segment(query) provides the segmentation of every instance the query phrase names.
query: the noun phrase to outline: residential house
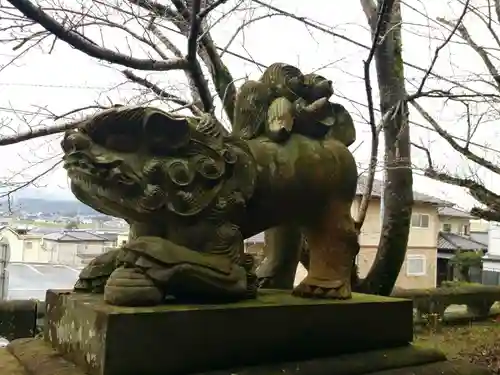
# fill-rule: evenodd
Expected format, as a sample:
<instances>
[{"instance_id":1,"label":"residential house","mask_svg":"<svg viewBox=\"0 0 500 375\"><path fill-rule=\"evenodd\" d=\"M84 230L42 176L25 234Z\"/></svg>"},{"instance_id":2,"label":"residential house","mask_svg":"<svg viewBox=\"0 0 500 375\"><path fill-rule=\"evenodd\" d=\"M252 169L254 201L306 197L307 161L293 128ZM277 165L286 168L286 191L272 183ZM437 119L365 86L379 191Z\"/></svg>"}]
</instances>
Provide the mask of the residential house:
<instances>
[{"instance_id":1,"label":"residential house","mask_svg":"<svg viewBox=\"0 0 500 375\"><path fill-rule=\"evenodd\" d=\"M470 221L471 228L471 232L486 233L488 232L489 228L489 222L485 220L481 219L473 218Z\"/></svg>"},{"instance_id":2,"label":"residential house","mask_svg":"<svg viewBox=\"0 0 500 375\"><path fill-rule=\"evenodd\" d=\"M412 217L406 256L396 282L396 287L407 289L422 288L431 288L436 286L436 276L437 242L440 225L438 214L438 208L445 206L450 206L450 203L434 197L414 191L414 205L412 209ZM360 251L357 259L357 263L360 277L366 276L374 261L377 252L381 231L381 194L383 185L381 181L375 179L367 214L359 237L360 245ZM353 216L358 210L366 179L360 178L358 185L358 194L352 208Z\"/></svg>"},{"instance_id":3,"label":"residential house","mask_svg":"<svg viewBox=\"0 0 500 375\"><path fill-rule=\"evenodd\" d=\"M470 223L471 230L469 238L482 246L478 247L484 252L481 277L481 282L486 285L500 285L500 223L492 222L471 218Z\"/></svg>"},{"instance_id":4,"label":"residential house","mask_svg":"<svg viewBox=\"0 0 500 375\"><path fill-rule=\"evenodd\" d=\"M441 285L443 281L456 279L456 267L453 267L450 261L458 251L480 251L484 254L487 250L487 243L484 243L484 237L479 233L471 231L471 220L475 218L468 213L456 208L444 206L438 209L440 223L441 227L438 234L437 257L437 285ZM481 282L481 271L479 267L471 270L471 280Z\"/></svg>"},{"instance_id":5,"label":"residential house","mask_svg":"<svg viewBox=\"0 0 500 375\"><path fill-rule=\"evenodd\" d=\"M7 226L11 225L11 224L13 220L11 217L0 217L0 226Z\"/></svg>"},{"instance_id":6,"label":"residential house","mask_svg":"<svg viewBox=\"0 0 500 375\"><path fill-rule=\"evenodd\" d=\"M462 210L453 207L446 206L438 208L438 212L441 225L440 232L447 233L452 233L467 236L469 236L471 231L471 221L474 217L468 213Z\"/></svg>"},{"instance_id":7,"label":"residential house","mask_svg":"<svg viewBox=\"0 0 500 375\"><path fill-rule=\"evenodd\" d=\"M104 237L109 241L111 245L109 246L115 247L118 245L118 241L121 233L122 233L122 231L117 229L102 229L98 230L85 230L88 232L95 234L99 236Z\"/></svg>"},{"instance_id":8,"label":"residential house","mask_svg":"<svg viewBox=\"0 0 500 375\"><path fill-rule=\"evenodd\" d=\"M46 234L43 238L41 245L42 249L49 253L49 262L54 263L77 267L87 264L95 257L107 251L116 244L115 242L104 236L89 231L77 230L70 230Z\"/></svg>"},{"instance_id":9,"label":"residential house","mask_svg":"<svg viewBox=\"0 0 500 375\"><path fill-rule=\"evenodd\" d=\"M39 263L56 263L79 267L87 262L97 255L101 254L108 249L115 246L117 236L109 233L101 234L83 230L69 230L50 228L4 227L0 229L0 236L3 242L8 244L10 251L10 262Z\"/></svg>"},{"instance_id":10,"label":"residential house","mask_svg":"<svg viewBox=\"0 0 500 375\"><path fill-rule=\"evenodd\" d=\"M125 244L128 240L129 236L129 231L125 231L118 234L116 244L118 245L116 246L121 246Z\"/></svg>"},{"instance_id":11,"label":"residential house","mask_svg":"<svg viewBox=\"0 0 500 375\"><path fill-rule=\"evenodd\" d=\"M39 233L31 233L28 228L15 228L6 226L0 229L0 236L4 242L8 243L10 250L10 262L48 262L48 255L41 247L41 240L43 235Z\"/></svg>"},{"instance_id":12,"label":"residential house","mask_svg":"<svg viewBox=\"0 0 500 375\"><path fill-rule=\"evenodd\" d=\"M491 222L487 234L487 242L488 250L487 254L483 258L483 283L489 285L500 285L500 223L496 222Z\"/></svg>"},{"instance_id":13,"label":"residential house","mask_svg":"<svg viewBox=\"0 0 500 375\"><path fill-rule=\"evenodd\" d=\"M264 248L265 240L263 232L249 238L244 241L245 252L252 254L255 258L256 264L260 264L264 257Z\"/></svg>"}]
</instances>

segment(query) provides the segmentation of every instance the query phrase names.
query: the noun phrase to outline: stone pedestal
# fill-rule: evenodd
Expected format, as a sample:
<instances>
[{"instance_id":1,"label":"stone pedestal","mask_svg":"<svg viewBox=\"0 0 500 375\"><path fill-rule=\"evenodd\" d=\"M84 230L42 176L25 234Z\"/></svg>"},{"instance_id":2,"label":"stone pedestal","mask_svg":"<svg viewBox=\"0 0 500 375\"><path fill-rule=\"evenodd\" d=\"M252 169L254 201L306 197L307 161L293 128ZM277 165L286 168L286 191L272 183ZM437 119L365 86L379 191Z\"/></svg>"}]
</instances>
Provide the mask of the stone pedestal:
<instances>
[{"instance_id":1,"label":"stone pedestal","mask_svg":"<svg viewBox=\"0 0 500 375\"><path fill-rule=\"evenodd\" d=\"M269 291L262 292L259 299L228 304L214 305L168 305L152 308L119 308L105 304L101 296L49 291L47 295L47 319L45 337L52 347L93 375L121 375L125 373L149 375L177 373L191 373L244 365L254 365L268 362L296 360L405 345L412 340L412 301L357 294L354 299L346 301L319 301L292 297L289 292Z\"/></svg>"},{"instance_id":2,"label":"stone pedestal","mask_svg":"<svg viewBox=\"0 0 500 375\"><path fill-rule=\"evenodd\" d=\"M457 372L453 366L459 366L446 361L441 353L430 350L418 350L409 345L413 336L412 302L407 300L357 294L352 300L344 301L309 300L292 297L288 292L276 291L261 292L258 300L219 305L167 305L151 308L118 308L103 303L101 296L50 290L47 294L47 319L44 339L31 339L15 340L7 348L30 373L41 375L63 374L72 375L168 375L197 374L228 375L232 374L257 375L291 373L305 375L359 375L368 373L393 374L393 369L409 368L415 374L488 374L488 372ZM430 366L438 366L435 373Z\"/></svg>"}]
</instances>

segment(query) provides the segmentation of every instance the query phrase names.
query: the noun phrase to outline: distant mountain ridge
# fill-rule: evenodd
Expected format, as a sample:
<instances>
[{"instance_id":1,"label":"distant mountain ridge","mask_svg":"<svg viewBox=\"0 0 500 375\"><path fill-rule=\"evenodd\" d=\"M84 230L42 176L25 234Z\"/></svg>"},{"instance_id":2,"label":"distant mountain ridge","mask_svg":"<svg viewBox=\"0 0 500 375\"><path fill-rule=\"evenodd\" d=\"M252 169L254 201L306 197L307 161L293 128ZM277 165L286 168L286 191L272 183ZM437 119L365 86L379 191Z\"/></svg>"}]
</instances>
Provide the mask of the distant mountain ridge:
<instances>
[{"instance_id":1,"label":"distant mountain ridge","mask_svg":"<svg viewBox=\"0 0 500 375\"><path fill-rule=\"evenodd\" d=\"M51 199L15 197L11 204L12 211L22 211L32 213L39 213L60 215L64 216L83 215L98 215L99 213L88 206L75 199L71 200ZM0 201L0 209L5 212L7 208L7 201L5 200Z\"/></svg>"},{"instance_id":2,"label":"distant mountain ridge","mask_svg":"<svg viewBox=\"0 0 500 375\"><path fill-rule=\"evenodd\" d=\"M23 198L32 199L52 200L63 201L76 201L76 199L69 188L53 187L42 187L28 186L18 191L13 194L14 199L19 199Z\"/></svg>"}]
</instances>

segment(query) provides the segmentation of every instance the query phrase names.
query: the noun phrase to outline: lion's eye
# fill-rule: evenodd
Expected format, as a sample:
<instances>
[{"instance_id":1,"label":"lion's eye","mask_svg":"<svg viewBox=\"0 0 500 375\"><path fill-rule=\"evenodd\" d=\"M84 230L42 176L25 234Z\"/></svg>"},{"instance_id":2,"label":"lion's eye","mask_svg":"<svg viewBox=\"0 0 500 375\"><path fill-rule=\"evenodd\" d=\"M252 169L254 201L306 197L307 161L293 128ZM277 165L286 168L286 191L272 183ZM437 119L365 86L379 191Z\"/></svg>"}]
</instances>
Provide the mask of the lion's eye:
<instances>
[{"instance_id":1,"label":"lion's eye","mask_svg":"<svg viewBox=\"0 0 500 375\"><path fill-rule=\"evenodd\" d=\"M120 152L133 152L138 150L139 146L139 139L135 137L131 137L130 135L122 134L113 134L106 137L105 147Z\"/></svg>"}]
</instances>

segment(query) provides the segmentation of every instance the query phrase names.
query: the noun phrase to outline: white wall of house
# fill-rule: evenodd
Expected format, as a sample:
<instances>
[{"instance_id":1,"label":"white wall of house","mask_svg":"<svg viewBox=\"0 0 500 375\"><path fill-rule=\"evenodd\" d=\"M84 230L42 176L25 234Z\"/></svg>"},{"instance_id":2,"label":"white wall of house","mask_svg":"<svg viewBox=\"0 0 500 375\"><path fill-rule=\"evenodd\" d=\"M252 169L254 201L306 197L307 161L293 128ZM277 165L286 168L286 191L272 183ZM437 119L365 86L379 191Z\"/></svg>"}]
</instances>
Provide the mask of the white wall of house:
<instances>
[{"instance_id":1,"label":"white wall of house","mask_svg":"<svg viewBox=\"0 0 500 375\"><path fill-rule=\"evenodd\" d=\"M476 232L488 232L489 228L489 222L484 220L472 219L471 221L470 219L471 231Z\"/></svg>"},{"instance_id":2,"label":"white wall of house","mask_svg":"<svg viewBox=\"0 0 500 375\"><path fill-rule=\"evenodd\" d=\"M490 222L488 233L488 253L489 255L500 256L500 223L492 222Z\"/></svg>"},{"instance_id":3,"label":"white wall of house","mask_svg":"<svg viewBox=\"0 0 500 375\"><path fill-rule=\"evenodd\" d=\"M10 262L40 263L55 263L64 264L70 266L82 266L82 258L88 260L106 251L111 247L115 246L115 241L87 241L75 239L75 241L57 241L54 239L48 239L41 234L22 234L18 233L14 229L6 227L0 230L0 237L9 244L10 250Z\"/></svg>"},{"instance_id":4,"label":"white wall of house","mask_svg":"<svg viewBox=\"0 0 500 375\"><path fill-rule=\"evenodd\" d=\"M500 273L500 262L495 262L489 261L485 258L483 258L483 271L488 271L493 272Z\"/></svg>"},{"instance_id":5,"label":"white wall of house","mask_svg":"<svg viewBox=\"0 0 500 375\"><path fill-rule=\"evenodd\" d=\"M44 263L48 262L48 255L41 246L41 236L33 235L19 235L9 228L5 228L1 231L0 236L3 238L9 243L11 256L9 261L16 262L31 262Z\"/></svg>"},{"instance_id":6,"label":"white wall of house","mask_svg":"<svg viewBox=\"0 0 500 375\"><path fill-rule=\"evenodd\" d=\"M44 239L43 244L49 254L49 262L79 267L83 264L82 259L96 256L105 252L110 247L114 245L112 241L107 242L87 241L70 242L68 241L60 242Z\"/></svg>"},{"instance_id":7,"label":"white wall of house","mask_svg":"<svg viewBox=\"0 0 500 375\"><path fill-rule=\"evenodd\" d=\"M18 235L7 228L4 228L1 232L1 236L7 241L10 247L10 253L11 255L10 260L20 262L23 258L23 241Z\"/></svg>"},{"instance_id":8,"label":"white wall of house","mask_svg":"<svg viewBox=\"0 0 500 375\"><path fill-rule=\"evenodd\" d=\"M488 257L492 255L494 257L500 257L500 223L490 222L488 232L488 251L487 255L483 259L483 271L488 271L500 273L500 261L488 260Z\"/></svg>"}]
</instances>

